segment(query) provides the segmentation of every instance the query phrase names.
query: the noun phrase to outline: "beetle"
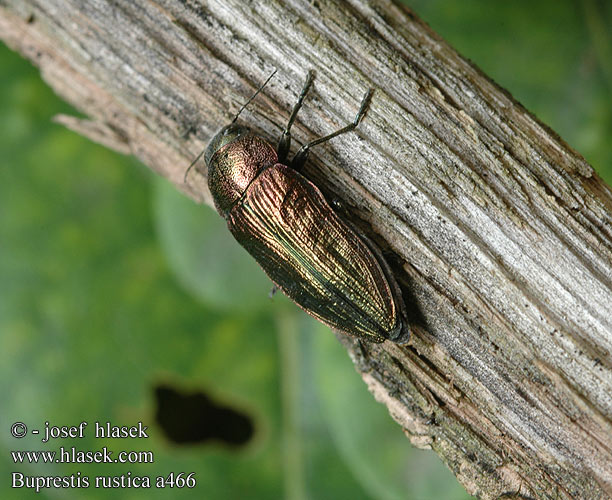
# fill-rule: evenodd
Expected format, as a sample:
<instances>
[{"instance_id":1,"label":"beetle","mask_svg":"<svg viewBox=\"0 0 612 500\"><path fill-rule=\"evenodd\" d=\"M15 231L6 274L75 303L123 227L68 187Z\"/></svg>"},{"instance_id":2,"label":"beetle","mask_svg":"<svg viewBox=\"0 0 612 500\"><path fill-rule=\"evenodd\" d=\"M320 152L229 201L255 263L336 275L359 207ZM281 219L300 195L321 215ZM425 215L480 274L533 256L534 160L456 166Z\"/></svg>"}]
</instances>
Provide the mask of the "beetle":
<instances>
[{"instance_id":1,"label":"beetle","mask_svg":"<svg viewBox=\"0 0 612 500\"><path fill-rule=\"evenodd\" d=\"M390 340L400 344L408 343L410 332L400 289L379 249L369 240L336 214L317 187L300 173L311 148L356 128L367 111L373 90L367 92L352 123L332 133L304 144L287 165L287 158L291 142L291 128L313 81L314 73L310 71L276 148L249 128L236 122L240 114L274 76L276 70L241 108L230 123L219 131L187 169L184 179L203 154L208 174L208 184L217 212L227 220L228 228L238 242L252 255L275 285L305 311L333 329L349 335L374 342Z\"/></svg>"}]
</instances>

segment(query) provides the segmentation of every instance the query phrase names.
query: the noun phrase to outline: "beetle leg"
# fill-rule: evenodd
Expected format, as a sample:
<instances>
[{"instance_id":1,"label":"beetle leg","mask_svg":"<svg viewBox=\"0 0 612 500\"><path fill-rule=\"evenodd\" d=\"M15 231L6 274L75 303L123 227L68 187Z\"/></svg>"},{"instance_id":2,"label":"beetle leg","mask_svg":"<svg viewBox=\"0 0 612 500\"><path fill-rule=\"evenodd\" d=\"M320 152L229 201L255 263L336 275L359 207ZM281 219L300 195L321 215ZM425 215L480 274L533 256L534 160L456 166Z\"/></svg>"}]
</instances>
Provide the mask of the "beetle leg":
<instances>
[{"instance_id":1,"label":"beetle leg","mask_svg":"<svg viewBox=\"0 0 612 500\"><path fill-rule=\"evenodd\" d=\"M306 81L298 98L298 100L293 109L288 122L278 144L277 151L279 159L279 163L285 164L290 147L291 139L291 135L290 130L296 118L298 111L302 107L303 101L312 83L314 73L311 69L307 75Z\"/></svg>"},{"instance_id":2,"label":"beetle leg","mask_svg":"<svg viewBox=\"0 0 612 500\"><path fill-rule=\"evenodd\" d=\"M269 293L269 298L272 299L275 294L276 294L278 290L278 286L275 284L273 284L272 288Z\"/></svg>"},{"instance_id":3,"label":"beetle leg","mask_svg":"<svg viewBox=\"0 0 612 500\"><path fill-rule=\"evenodd\" d=\"M303 166L309 153L309 149L312 147L327 141L337 136L345 133L351 131L356 128L366 112L374 89L369 89L362 100L360 108L352 123L330 134L312 141L306 144L300 148L294 157L291 163L291 168L299 171Z\"/></svg>"}]
</instances>

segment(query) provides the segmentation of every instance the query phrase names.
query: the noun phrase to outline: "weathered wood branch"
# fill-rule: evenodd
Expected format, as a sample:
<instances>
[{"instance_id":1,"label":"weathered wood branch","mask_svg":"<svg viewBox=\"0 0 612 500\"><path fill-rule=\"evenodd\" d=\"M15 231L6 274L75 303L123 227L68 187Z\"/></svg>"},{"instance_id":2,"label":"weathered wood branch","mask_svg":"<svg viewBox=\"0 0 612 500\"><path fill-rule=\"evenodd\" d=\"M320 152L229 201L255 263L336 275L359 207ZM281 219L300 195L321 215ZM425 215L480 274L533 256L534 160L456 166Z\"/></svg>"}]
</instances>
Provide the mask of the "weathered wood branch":
<instances>
[{"instance_id":1,"label":"weathered wood branch","mask_svg":"<svg viewBox=\"0 0 612 500\"><path fill-rule=\"evenodd\" d=\"M88 120L60 117L68 126L119 151L131 153L196 199L210 203L202 168L183 185L185 167L217 129L276 67L280 72L241 118L269 138L278 137L308 68L316 71L315 87L297 121L293 136L301 143L352 119L365 88L376 88L370 111L356 133L344 135L314 151L305 173L329 195L342 199L357 224L394 257L389 260L404 291L414 329L410 346L360 344L348 338L342 339L374 395L388 407L415 446L434 448L471 493L486 499L510 492L541 498L609 498L612 491L612 193L584 159L457 53L409 11L386 0L335 2L327 0L252 1L122 0L0 0L0 33L7 44L35 62L53 89L88 115Z\"/></svg>"}]
</instances>

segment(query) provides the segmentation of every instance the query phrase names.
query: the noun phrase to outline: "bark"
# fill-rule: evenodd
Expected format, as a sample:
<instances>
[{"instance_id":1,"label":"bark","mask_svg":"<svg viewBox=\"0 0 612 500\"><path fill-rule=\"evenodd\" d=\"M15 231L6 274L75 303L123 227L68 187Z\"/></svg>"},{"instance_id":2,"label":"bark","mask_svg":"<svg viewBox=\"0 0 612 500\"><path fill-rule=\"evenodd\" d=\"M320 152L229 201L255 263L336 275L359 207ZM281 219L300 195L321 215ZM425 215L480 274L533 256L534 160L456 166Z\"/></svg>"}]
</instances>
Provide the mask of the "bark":
<instances>
[{"instance_id":1,"label":"bark","mask_svg":"<svg viewBox=\"0 0 612 500\"><path fill-rule=\"evenodd\" d=\"M376 90L368 113L356 132L338 138L314 150L305 172L327 195L342 199L353 221L382 247L403 290L413 327L410 346L372 345L342 338L371 392L384 403L415 446L434 449L471 493L485 499L512 493L537 498L609 498L612 493L612 193L583 158L446 43L410 11L385 0L308 1L70 0L0 0L0 31L5 42L40 67L44 80L89 118L59 117L60 122L121 152L133 154L195 199L211 204L201 165L183 182L185 168L206 143L275 68L279 73L240 117L267 138L278 138L308 69L315 69L316 81L293 130L298 145L352 120L364 92L371 86Z\"/></svg>"}]
</instances>

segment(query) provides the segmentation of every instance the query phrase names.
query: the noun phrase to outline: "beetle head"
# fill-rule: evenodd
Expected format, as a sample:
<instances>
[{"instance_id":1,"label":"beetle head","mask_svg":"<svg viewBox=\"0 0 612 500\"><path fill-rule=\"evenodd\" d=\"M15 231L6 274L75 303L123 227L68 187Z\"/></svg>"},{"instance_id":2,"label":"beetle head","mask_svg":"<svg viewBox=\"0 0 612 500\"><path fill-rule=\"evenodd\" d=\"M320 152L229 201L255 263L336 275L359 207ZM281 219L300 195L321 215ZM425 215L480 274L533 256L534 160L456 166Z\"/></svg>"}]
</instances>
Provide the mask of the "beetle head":
<instances>
[{"instance_id":1,"label":"beetle head","mask_svg":"<svg viewBox=\"0 0 612 500\"><path fill-rule=\"evenodd\" d=\"M224 146L249 133L250 129L244 126L236 124L233 122L221 129L210 141L205 152L205 163L210 169L210 165L213 155Z\"/></svg>"}]
</instances>

